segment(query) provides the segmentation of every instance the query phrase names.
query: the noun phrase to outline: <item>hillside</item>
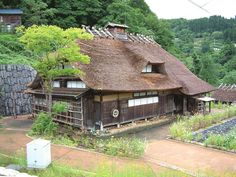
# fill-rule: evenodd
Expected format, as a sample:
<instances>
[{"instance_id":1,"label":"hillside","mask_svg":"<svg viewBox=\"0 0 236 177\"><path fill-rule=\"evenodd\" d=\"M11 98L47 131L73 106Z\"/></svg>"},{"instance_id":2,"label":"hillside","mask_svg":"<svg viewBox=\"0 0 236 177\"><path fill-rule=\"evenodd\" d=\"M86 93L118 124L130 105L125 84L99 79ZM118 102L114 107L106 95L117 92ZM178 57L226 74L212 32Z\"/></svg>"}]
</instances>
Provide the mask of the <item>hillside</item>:
<instances>
[{"instance_id":1,"label":"hillside","mask_svg":"<svg viewBox=\"0 0 236 177\"><path fill-rule=\"evenodd\" d=\"M33 62L33 58L34 58L33 54L28 51L24 49L23 45L18 42L17 37L16 35L8 34L0 34L0 64L30 64Z\"/></svg>"},{"instance_id":2,"label":"hillside","mask_svg":"<svg viewBox=\"0 0 236 177\"><path fill-rule=\"evenodd\" d=\"M226 19L220 16L212 16L209 18L203 18L191 20L182 19L178 19L168 20L169 23L174 34L174 46L171 50L172 54L176 55L179 58L196 74L200 77L209 82L213 84L217 85L223 82L226 83L236 83L236 20L234 19Z\"/></svg>"}]
</instances>

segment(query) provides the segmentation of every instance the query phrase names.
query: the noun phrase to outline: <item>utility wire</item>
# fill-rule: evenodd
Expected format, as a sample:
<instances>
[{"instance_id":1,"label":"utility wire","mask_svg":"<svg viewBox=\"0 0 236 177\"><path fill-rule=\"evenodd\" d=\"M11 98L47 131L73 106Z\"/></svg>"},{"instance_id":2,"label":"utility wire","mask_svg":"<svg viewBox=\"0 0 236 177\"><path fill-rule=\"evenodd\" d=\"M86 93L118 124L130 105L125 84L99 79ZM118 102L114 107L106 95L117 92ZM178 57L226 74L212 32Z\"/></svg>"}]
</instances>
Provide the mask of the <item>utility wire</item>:
<instances>
[{"instance_id":1,"label":"utility wire","mask_svg":"<svg viewBox=\"0 0 236 177\"><path fill-rule=\"evenodd\" d=\"M200 7L205 7L207 5L211 2L215 0L211 0L207 2Z\"/></svg>"},{"instance_id":2,"label":"utility wire","mask_svg":"<svg viewBox=\"0 0 236 177\"><path fill-rule=\"evenodd\" d=\"M191 0L188 0L189 2L197 7L211 15L212 15L207 9L203 8L203 7L207 5L210 1L207 3L203 5L202 6Z\"/></svg>"}]
</instances>

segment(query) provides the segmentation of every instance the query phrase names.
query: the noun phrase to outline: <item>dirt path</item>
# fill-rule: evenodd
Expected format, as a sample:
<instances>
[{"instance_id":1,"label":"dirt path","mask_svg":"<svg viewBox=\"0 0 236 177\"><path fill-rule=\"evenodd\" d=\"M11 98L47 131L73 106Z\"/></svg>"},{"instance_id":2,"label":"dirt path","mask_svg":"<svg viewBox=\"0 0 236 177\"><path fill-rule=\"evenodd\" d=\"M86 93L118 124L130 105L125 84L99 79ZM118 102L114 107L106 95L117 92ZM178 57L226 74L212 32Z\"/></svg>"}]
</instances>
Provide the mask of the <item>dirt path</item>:
<instances>
[{"instance_id":1,"label":"dirt path","mask_svg":"<svg viewBox=\"0 0 236 177\"><path fill-rule=\"evenodd\" d=\"M152 141L148 145L145 155L141 159L135 160L130 159L113 157L102 154L81 149L76 149L53 145L52 148L52 160L58 162L85 170L94 171L100 164L112 164L118 167L127 166L127 164L131 164L147 166L151 166L153 170L157 173L165 169L164 167L181 170L195 174L204 171L212 172L213 171L220 176L220 174L227 172L231 173L230 177L236 176L236 154L221 151L203 147L196 145L163 139L166 135L168 128L165 126L158 130L150 130L149 135L142 134L141 131L139 136L144 136ZM25 120L4 120L0 121L5 126L9 128L5 129L0 129L0 152L7 153L11 155L21 148L25 149L25 145L32 140L25 136L25 130L29 129L28 123L25 124L28 126L17 127L6 126L9 125L22 125L22 122L14 123L10 122L24 121ZM157 140L161 138L161 140Z\"/></svg>"},{"instance_id":2,"label":"dirt path","mask_svg":"<svg viewBox=\"0 0 236 177\"><path fill-rule=\"evenodd\" d=\"M90 151L84 149L72 148L56 145L52 145L52 160L59 163L75 167L81 169L89 171L94 171L101 165L111 165L115 167L120 168L124 167L128 165L134 165L140 166L138 165L149 167L151 163L148 163L139 159L135 159L123 158L114 157ZM30 120L23 118L16 119L18 120L12 119L5 119L0 121L0 123L6 128L0 130L0 152L5 154L12 155L19 153L25 153L26 144L33 140L26 136L26 131L30 129L29 122ZM162 172L162 171L167 169L156 164L152 164L151 166L156 173Z\"/></svg>"},{"instance_id":3,"label":"dirt path","mask_svg":"<svg viewBox=\"0 0 236 177\"><path fill-rule=\"evenodd\" d=\"M137 132L133 134L130 134L127 136L131 137L135 137L149 141L161 140L166 139L169 134L169 128L170 124L168 123L166 124L161 126L155 127L148 129L138 132Z\"/></svg>"},{"instance_id":4,"label":"dirt path","mask_svg":"<svg viewBox=\"0 0 236 177\"><path fill-rule=\"evenodd\" d=\"M160 140L158 141L154 141L149 144L145 155L144 156L144 160L150 162L159 164L162 163L173 167L174 168L176 167L182 169L195 173L204 172L214 172L214 174L220 174L227 173L232 174L229 176L236 176L236 153L230 153L212 149L192 144L179 142L171 140Z\"/></svg>"}]
</instances>

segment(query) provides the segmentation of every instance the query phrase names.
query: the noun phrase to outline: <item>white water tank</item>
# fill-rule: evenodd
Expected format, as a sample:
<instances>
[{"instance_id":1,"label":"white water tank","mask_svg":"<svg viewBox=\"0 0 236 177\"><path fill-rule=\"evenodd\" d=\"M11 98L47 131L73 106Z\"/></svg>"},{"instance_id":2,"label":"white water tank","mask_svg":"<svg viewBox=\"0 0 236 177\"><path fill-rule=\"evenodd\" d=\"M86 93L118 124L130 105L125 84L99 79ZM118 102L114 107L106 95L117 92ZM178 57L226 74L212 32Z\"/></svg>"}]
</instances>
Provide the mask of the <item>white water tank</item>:
<instances>
[{"instance_id":1,"label":"white water tank","mask_svg":"<svg viewBox=\"0 0 236 177\"><path fill-rule=\"evenodd\" d=\"M50 141L45 140L41 139L36 139L27 144L27 164L28 168L36 168L43 169L49 167L47 166L51 164L51 145Z\"/></svg>"}]
</instances>

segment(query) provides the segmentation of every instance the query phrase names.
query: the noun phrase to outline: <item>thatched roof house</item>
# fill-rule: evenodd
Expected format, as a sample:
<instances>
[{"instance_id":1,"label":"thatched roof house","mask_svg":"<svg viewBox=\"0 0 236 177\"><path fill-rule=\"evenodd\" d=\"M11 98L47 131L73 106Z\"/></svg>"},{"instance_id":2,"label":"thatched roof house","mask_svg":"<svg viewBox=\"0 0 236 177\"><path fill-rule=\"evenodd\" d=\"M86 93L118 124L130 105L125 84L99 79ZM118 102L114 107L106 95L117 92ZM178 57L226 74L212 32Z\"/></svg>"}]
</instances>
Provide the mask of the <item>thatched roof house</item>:
<instances>
[{"instance_id":1,"label":"thatched roof house","mask_svg":"<svg viewBox=\"0 0 236 177\"><path fill-rule=\"evenodd\" d=\"M84 27L85 30L95 36L94 40L88 41L81 40L77 41L81 48L81 52L91 57L91 63L88 65L83 65L79 63L74 64L74 67L80 67L86 74L78 78L61 78L57 80L57 88L54 89L55 99L56 101L56 94L64 92L60 96L76 95L76 99L82 98L88 102L83 102L83 119L85 127L93 127L96 123L105 126L127 122L135 120L157 116L169 113L190 111L191 112L196 111L196 102L195 98L213 90L213 87L193 74L189 69L175 57L166 51L151 38L141 35L134 35L126 33L127 25L119 25L110 23L103 29ZM31 88L36 97L40 94L40 86L37 79L31 84ZM72 84L72 81L80 82L80 86L74 86L72 90L70 86L63 84L66 82ZM118 113L117 117L113 116L114 111Z\"/></svg>"},{"instance_id":2,"label":"thatched roof house","mask_svg":"<svg viewBox=\"0 0 236 177\"><path fill-rule=\"evenodd\" d=\"M216 99L216 101L222 102L225 103L236 103L236 84L229 85L225 84L221 84L215 92L214 90L212 97Z\"/></svg>"}]
</instances>

